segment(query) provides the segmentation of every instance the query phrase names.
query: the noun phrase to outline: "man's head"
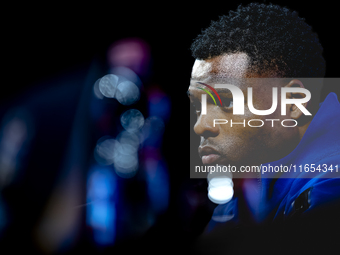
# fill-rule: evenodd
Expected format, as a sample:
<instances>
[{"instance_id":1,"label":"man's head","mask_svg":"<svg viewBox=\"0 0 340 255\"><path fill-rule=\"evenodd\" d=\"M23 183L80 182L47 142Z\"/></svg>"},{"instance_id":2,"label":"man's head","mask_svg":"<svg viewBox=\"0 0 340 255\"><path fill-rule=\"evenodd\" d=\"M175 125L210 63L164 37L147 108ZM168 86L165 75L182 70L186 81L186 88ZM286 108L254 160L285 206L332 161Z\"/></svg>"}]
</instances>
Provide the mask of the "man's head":
<instances>
[{"instance_id":1,"label":"man's head","mask_svg":"<svg viewBox=\"0 0 340 255\"><path fill-rule=\"evenodd\" d=\"M270 5L252 3L245 7L239 6L236 12L230 11L228 16L221 16L218 21L212 22L210 26L201 33L194 41L191 46L192 54L194 58L203 60L226 54L242 52L247 54L250 62L248 67L251 72L266 76L278 75L282 77L324 77L325 71L325 62L322 55L323 49L319 42L317 34L313 32L311 27L294 11L275 5Z\"/></svg>"},{"instance_id":2,"label":"man's head","mask_svg":"<svg viewBox=\"0 0 340 255\"><path fill-rule=\"evenodd\" d=\"M236 12L230 12L228 16L222 16L218 21L214 22L197 37L191 46L192 54L196 60L193 67L189 93L190 99L195 106L198 115L194 130L201 138L200 152L204 164L215 164L248 165L259 164L279 159L291 152L297 145L309 124L310 120L304 121L304 115L299 108L294 105L286 105L286 116L281 116L280 101L280 87L300 87L310 89L312 96L312 100L303 105L314 115L317 110L320 88L310 88L298 78L317 77L323 77L325 73L325 62L322 55L322 49L317 36L297 13L275 5L251 4L245 7L238 7ZM230 93L219 93L223 103L223 107L207 100L207 115L201 115L201 94L205 92L197 82L202 82L213 87L217 84L233 84L241 89L245 97L245 110L244 115L233 115L232 97ZM264 116L255 115L249 109L247 103L247 87L253 87L253 104L255 109L262 110L270 109L272 104L272 87L278 87L278 108L274 113ZM283 127L280 122L285 119L295 119L299 124L295 127ZM261 119L265 124L261 127L255 128L247 125L250 119ZM229 123L225 125L213 125L213 119L227 119ZM299 98L304 97L303 93L287 93L287 98ZM235 123L241 123L245 120L246 126L240 124L230 125L230 119ZM265 120L281 120L275 122Z\"/></svg>"}]
</instances>

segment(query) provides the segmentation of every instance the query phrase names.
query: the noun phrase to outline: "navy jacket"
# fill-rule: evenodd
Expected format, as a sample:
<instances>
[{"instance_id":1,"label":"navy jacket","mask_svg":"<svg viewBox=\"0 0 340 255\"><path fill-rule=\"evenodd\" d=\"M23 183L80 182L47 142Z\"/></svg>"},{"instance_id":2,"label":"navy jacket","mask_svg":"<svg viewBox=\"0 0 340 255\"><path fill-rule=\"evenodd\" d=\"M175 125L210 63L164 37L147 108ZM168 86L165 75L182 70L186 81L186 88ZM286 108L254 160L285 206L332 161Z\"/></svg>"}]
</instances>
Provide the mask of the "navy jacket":
<instances>
[{"instance_id":1,"label":"navy jacket","mask_svg":"<svg viewBox=\"0 0 340 255\"><path fill-rule=\"evenodd\" d=\"M268 172L262 174L260 189L256 191L248 190L250 201L247 208L253 216L255 224L243 223L239 216L240 209L237 196L225 204L218 205L215 209L206 230L197 242L196 250L203 254L241 254L255 251L268 252L269 254L296 253L334 251L337 241L333 231L340 232L340 107L336 94L330 93L322 104L297 147L287 156L277 161L263 164L262 168L267 167L286 166L286 171L290 166L290 171Z\"/></svg>"}]
</instances>

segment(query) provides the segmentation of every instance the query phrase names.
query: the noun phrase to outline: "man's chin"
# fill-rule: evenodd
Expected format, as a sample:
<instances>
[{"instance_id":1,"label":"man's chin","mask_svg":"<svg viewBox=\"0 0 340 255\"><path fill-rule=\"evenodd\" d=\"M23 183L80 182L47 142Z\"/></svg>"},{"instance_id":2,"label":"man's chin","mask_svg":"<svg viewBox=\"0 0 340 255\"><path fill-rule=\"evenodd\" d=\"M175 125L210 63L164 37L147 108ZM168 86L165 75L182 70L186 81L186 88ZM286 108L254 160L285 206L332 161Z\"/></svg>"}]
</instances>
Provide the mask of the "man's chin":
<instances>
[{"instance_id":1,"label":"man's chin","mask_svg":"<svg viewBox=\"0 0 340 255\"><path fill-rule=\"evenodd\" d=\"M214 166L220 163L218 162L221 162L221 155L217 154L208 154L210 155L206 155L202 156L202 161L203 165L212 166Z\"/></svg>"}]
</instances>

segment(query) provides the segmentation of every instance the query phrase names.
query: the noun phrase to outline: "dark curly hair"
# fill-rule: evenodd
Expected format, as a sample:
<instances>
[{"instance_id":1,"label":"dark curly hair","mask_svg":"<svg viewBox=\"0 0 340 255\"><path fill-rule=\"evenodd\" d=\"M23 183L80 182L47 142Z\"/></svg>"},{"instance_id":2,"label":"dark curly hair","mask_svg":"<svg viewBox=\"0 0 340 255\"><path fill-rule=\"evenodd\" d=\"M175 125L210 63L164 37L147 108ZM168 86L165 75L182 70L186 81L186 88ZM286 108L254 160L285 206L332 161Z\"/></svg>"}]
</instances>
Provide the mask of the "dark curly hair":
<instances>
[{"instance_id":1,"label":"dark curly hair","mask_svg":"<svg viewBox=\"0 0 340 255\"><path fill-rule=\"evenodd\" d=\"M282 77L325 77L325 61L322 54L323 49L318 39L318 36L306 22L304 18L299 17L297 12L281 6L269 4L252 3L246 6L239 5L236 11L230 11L228 16L220 16L218 21L212 21L211 25L200 34L193 42L191 46L192 56L196 59L206 59L221 55L239 52L246 53L250 58L249 70L261 75L269 71L273 71Z\"/></svg>"}]
</instances>

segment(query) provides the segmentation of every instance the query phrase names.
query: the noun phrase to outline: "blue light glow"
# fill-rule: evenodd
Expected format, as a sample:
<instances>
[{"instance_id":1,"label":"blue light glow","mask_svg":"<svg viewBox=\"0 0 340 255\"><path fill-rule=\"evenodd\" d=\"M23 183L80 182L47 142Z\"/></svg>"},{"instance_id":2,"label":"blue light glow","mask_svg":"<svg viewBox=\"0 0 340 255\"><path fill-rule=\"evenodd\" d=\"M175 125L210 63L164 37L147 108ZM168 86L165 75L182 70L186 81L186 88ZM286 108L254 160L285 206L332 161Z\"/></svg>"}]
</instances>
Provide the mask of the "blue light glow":
<instances>
[{"instance_id":1,"label":"blue light glow","mask_svg":"<svg viewBox=\"0 0 340 255\"><path fill-rule=\"evenodd\" d=\"M111 245L114 243L116 231L115 227L116 223L116 208L115 201L114 197L116 189L116 178L112 172L110 168L102 166L96 166L91 169L88 176L87 191L87 224L92 227L93 233L93 237L96 243L100 245Z\"/></svg>"}]
</instances>

